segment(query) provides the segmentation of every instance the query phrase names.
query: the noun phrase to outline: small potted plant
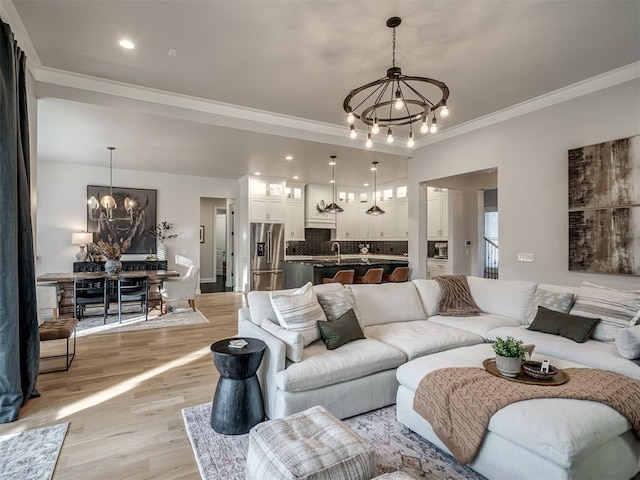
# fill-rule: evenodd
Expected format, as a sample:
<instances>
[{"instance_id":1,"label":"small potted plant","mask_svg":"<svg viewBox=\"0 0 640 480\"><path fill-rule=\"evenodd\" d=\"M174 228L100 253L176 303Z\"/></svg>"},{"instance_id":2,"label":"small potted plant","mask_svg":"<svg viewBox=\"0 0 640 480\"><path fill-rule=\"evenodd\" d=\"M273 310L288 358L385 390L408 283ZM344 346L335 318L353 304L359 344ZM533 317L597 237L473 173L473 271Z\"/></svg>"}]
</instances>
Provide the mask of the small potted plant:
<instances>
[{"instance_id":1,"label":"small potted plant","mask_svg":"<svg viewBox=\"0 0 640 480\"><path fill-rule=\"evenodd\" d=\"M157 243L157 256L159 260L167 260L168 258L167 250L164 244L166 240L177 238L180 233L171 233L174 228L174 224L163 220L162 222L153 227L148 228L145 232L147 236L155 238Z\"/></svg>"},{"instance_id":2,"label":"small potted plant","mask_svg":"<svg viewBox=\"0 0 640 480\"><path fill-rule=\"evenodd\" d=\"M525 359L525 354L526 350L522 341L508 335L506 339L499 337L491 344L496 354L496 367L502 376L512 377L516 377L521 370L521 361Z\"/></svg>"}]
</instances>

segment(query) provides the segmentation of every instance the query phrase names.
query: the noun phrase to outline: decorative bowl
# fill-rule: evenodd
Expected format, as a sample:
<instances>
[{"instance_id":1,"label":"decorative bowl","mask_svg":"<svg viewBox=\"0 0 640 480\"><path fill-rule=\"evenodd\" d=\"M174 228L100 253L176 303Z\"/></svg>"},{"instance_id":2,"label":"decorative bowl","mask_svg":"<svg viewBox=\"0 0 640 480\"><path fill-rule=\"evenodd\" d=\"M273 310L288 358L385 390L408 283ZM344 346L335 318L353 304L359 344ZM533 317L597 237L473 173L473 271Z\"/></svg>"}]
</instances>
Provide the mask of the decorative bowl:
<instances>
[{"instance_id":1,"label":"decorative bowl","mask_svg":"<svg viewBox=\"0 0 640 480\"><path fill-rule=\"evenodd\" d=\"M534 378L543 380L550 379L556 374L558 373L558 369L550 364L549 367L549 372L545 373L540 371L542 363L535 361L522 361L522 368L525 374Z\"/></svg>"}]
</instances>

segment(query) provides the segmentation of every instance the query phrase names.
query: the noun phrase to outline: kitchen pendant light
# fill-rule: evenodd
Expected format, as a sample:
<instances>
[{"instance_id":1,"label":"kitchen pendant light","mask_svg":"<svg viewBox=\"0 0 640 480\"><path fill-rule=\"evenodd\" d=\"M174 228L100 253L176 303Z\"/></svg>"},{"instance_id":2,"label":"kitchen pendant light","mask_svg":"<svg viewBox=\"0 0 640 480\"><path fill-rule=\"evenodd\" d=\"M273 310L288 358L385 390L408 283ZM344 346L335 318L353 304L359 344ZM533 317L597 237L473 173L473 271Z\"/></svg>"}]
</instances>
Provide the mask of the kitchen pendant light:
<instances>
[{"instance_id":1,"label":"kitchen pendant light","mask_svg":"<svg viewBox=\"0 0 640 480\"><path fill-rule=\"evenodd\" d=\"M329 163L332 167L332 178L331 182L333 187L333 202L327 206L324 210L324 212L329 213L335 214L336 213L340 213L345 210L336 203L336 195L335 172L335 167L336 161L334 160L338 157L332 154L330 163Z\"/></svg>"},{"instance_id":2,"label":"kitchen pendant light","mask_svg":"<svg viewBox=\"0 0 640 480\"><path fill-rule=\"evenodd\" d=\"M366 214L373 215L380 215L385 214L385 211L378 207L376 203L377 189L377 169L378 161L373 161L372 164L373 165L371 169L374 173L374 188L373 193L374 201L374 205L366 211Z\"/></svg>"}]
</instances>

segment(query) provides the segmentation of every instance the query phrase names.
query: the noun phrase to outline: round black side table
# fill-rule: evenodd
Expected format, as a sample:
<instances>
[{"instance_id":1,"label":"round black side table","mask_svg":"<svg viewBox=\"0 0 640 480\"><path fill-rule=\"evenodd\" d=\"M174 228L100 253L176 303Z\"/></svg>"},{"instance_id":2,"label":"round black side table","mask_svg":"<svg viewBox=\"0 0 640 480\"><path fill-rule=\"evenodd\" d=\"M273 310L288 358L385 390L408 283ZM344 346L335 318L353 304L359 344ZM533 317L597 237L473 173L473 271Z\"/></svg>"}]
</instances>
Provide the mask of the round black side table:
<instances>
[{"instance_id":1,"label":"round black side table","mask_svg":"<svg viewBox=\"0 0 640 480\"><path fill-rule=\"evenodd\" d=\"M243 338L248 344L242 348L230 348L230 340L238 340L242 338L229 338L213 343L211 349L214 363L220 375L214 396L211 417L211 426L216 432L231 435L247 434L251 428L264 420L264 407L262 395L256 372L262 360L266 346L262 340L251 338Z\"/></svg>"}]
</instances>

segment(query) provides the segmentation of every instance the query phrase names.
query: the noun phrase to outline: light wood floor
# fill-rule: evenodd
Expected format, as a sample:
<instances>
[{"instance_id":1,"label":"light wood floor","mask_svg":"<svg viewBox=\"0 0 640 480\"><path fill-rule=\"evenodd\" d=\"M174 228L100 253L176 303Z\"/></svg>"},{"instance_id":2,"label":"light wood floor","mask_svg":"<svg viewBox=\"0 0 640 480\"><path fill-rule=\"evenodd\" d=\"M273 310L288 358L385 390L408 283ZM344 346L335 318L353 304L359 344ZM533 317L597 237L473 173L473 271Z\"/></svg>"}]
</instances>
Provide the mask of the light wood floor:
<instances>
[{"instance_id":1,"label":"light wood floor","mask_svg":"<svg viewBox=\"0 0 640 480\"><path fill-rule=\"evenodd\" d=\"M200 479L198 470L184 426L181 409L211 401L218 377L209 348L214 341L235 335L237 331L237 309L245 305L245 296L240 293L216 293L197 296L196 306L209 320L209 324L87 336L78 338L77 353L69 371L40 375L37 385L42 397L31 400L21 409L19 421L0 426L0 434L64 422L70 422L53 479Z\"/></svg>"}]
</instances>

